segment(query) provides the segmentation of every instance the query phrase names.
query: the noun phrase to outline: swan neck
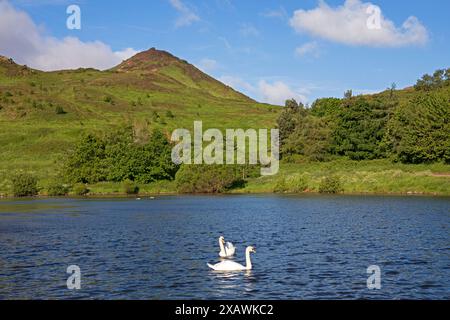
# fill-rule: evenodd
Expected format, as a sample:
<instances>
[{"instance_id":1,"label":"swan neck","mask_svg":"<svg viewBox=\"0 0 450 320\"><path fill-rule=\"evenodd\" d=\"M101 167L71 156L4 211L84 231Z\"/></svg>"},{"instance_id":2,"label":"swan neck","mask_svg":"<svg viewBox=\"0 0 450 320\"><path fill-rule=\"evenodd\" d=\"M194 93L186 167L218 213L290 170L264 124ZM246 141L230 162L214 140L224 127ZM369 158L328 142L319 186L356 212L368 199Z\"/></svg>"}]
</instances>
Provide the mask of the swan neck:
<instances>
[{"instance_id":1,"label":"swan neck","mask_svg":"<svg viewBox=\"0 0 450 320\"><path fill-rule=\"evenodd\" d=\"M225 249L223 244L222 241L219 240L220 251L224 253L225 253Z\"/></svg>"},{"instance_id":2,"label":"swan neck","mask_svg":"<svg viewBox=\"0 0 450 320\"><path fill-rule=\"evenodd\" d=\"M246 268L247 270L251 270L252 269L252 265L250 256L250 252L248 249L246 252Z\"/></svg>"}]
</instances>

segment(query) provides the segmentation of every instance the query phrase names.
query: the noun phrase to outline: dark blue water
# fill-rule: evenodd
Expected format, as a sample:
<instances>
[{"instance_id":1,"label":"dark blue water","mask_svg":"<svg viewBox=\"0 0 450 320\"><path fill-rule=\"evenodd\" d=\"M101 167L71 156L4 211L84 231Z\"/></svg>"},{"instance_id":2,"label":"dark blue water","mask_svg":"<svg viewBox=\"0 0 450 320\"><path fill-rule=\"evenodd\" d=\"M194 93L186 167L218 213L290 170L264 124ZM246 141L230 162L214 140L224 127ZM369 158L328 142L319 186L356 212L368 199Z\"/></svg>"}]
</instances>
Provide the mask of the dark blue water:
<instances>
[{"instance_id":1,"label":"dark blue water","mask_svg":"<svg viewBox=\"0 0 450 320\"><path fill-rule=\"evenodd\" d=\"M450 198L418 197L302 196L266 196L185 196L150 199L76 200L60 199L17 201L0 201L0 299L285 299L450 299ZM236 261L244 263L244 246L256 245L257 253L252 256L254 268L251 272L229 273L215 273L208 270L205 262L219 262L217 238L222 234L237 245ZM81 290L75 291L68 290L66 268L70 265L78 265L81 270ZM381 290L367 289L368 265L378 265L381 269Z\"/></svg>"}]
</instances>

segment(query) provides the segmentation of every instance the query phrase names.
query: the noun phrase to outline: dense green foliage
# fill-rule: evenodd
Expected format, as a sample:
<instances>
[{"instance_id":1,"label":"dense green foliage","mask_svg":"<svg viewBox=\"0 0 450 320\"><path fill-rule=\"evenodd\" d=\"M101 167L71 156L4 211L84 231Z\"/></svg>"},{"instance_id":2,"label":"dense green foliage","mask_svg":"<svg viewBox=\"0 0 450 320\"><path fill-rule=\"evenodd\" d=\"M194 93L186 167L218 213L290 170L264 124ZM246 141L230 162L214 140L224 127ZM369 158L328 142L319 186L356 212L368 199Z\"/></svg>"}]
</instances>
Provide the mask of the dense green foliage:
<instances>
[{"instance_id":1,"label":"dense green foliage","mask_svg":"<svg viewBox=\"0 0 450 320\"><path fill-rule=\"evenodd\" d=\"M415 89L418 90L430 91L431 90L441 88L445 86L449 86L450 84L450 68L446 68L448 69L442 69L436 70L433 74L433 75L426 74L422 76L422 78L418 80L415 86Z\"/></svg>"},{"instance_id":2,"label":"dense green foliage","mask_svg":"<svg viewBox=\"0 0 450 320\"><path fill-rule=\"evenodd\" d=\"M295 161L300 158L312 161L328 161L341 156L352 160L366 160L388 158L406 163L427 163L439 161L450 163L450 128L450 102L449 69L436 71L433 76L426 75L418 81L415 92L406 91L400 95L394 83L383 93L370 96L353 96L349 89L344 99L328 98L316 100L308 110L291 100L287 101L286 105L277 122L280 130L281 142L281 152L284 159Z\"/></svg>"},{"instance_id":3,"label":"dense green foliage","mask_svg":"<svg viewBox=\"0 0 450 320\"><path fill-rule=\"evenodd\" d=\"M95 183L105 181L121 182L126 180L135 181L139 183L148 183L160 180L169 180L173 179L178 168L173 163L171 159L171 154L172 146L161 131L157 130L152 133L147 141L138 141L131 127L127 127L102 137L91 134L83 136L77 145L74 151L68 158L65 167L65 172L66 176L71 183Z\"/></svg>"},{"instance_id":4,"label":"dense green foliage","mask_svg":"<svg viewBox=\"0 0 450 320\"><path fill-rule=\"evenodd\" d=\"M386 137L388 143L396 160L407 163L426 163L444 160L446 163L450 163L450 104L449 97L439 93L428 93L417 97L409 104L400 106L396 111L388 126L388 133Z\"/></svg>"},{"instance_id":5,"label":"dense green foliage","mask_svg":"<svg viewBox=\"0 0 450 320\"><path fill-rule=\"evenodd\" d=\"M30 174L26 173L19 173L12 176L11 180L12 184L12 191L14 196L19 197L34 196L38 194L38 190L37 183L38 181L36 177Z\"/></svg>"},{"instance_id":6,"label":"dense green foliage","mask_svg":"<svg viewBox=\"0 0 450 320\"><path fill-rule=\"evenodd\" d=\"M287 177L282 176L278 179L277 183L276 183L273 191L276 193L301 193L308 189L308 180L306 176L305 175L301 175L295 174L297 175L291 175Z\"/></svg>"},{"instance_id":7,"label":"dense green foliage","mask_svg":"<svg viewBox=\"0 0 450 320\"><path fill-rule=\"evenodd\" d=\"M133 195L138 194L140 189L139 186L132 181L130 180L126 180L123 184L124 192L129 195Z\"/></svg>"},{"instance_id":8,"label":"dense green foliage","mask_svg":"<svg viewBox=\"0 0 450 320\"><path fill-rule=\"evenodd\" d=\"M341 99L335 98L322 98L314 101L314 102L311 106L311 114L314 116L323 117L328 116L332 116L336 115L339 111L339 110L341 103Z\"/></svg>"},{"instance_id":9,"label":"dense green foliage","mask_svg":"<svg viewBox=\"0 0 450 320\"><path fill-rule=\"evenodd\" d=\"M336 176L328 176L324 178L323 178L319 186L319 192L322 193L329 193L333 194L342 192L343 190L342 184L340 178Z\"/></svg>"},{"instance_id":10,"label":"dense green foliage","mask_svg":"<svg viewBox=\"0 0 450 320\"><path fill-rule=\"evenodd\" d=\"M75 184L72 189L74 194L78 196L83 196L87 195L90 191L84 184L78 183L79 184Z\"/></svg>"},{"instance_id":11,"label":"dense green foliage","mask_svg":"<svg viewBox=\"0 0 450 320\"><path fill-rule=\"evenodd\" d=\"M338 155L346 156L353 160L373 159L380 158L384 156L381 143L383 139L385 128L388 118L390 106L382 102L376 101L372 102L365 98L361 97L344 100L342 105L337 115L336 126L332 134L333 140L331 148L331 152Z\"/></svg>"},{"instance_id":12,"label":"dense green foliage","mask_svg":"<svg viewBox=\"0 0 450 320\"><path fill-rule=\"evenodd\" d=\"M244 185L244 177L242 175L242 169L240 166L224 165L183 165L177 173L176 176L176 183L178 192L185 193L221 193L235 187Z\"/></svg>"},{"instance_id":13,"label":"dense green foliage","mask_svg":"<svg viewBox=\"0 0 450 320\"><path fill-rule=\"evenodd\" d=\"M287 140L290 136L300 124L303 116L307 113L302 103L298 103L293 99L287 101L284 109L277 120L277 126L279 130L280 139L280 143L282 146L286 144Z\"/></svg>"},{"instance_id":14,"label":"dense green foliage","mask_svg":"<svg viewBox=\"0 0 450 320\"><path fill-rule=\"evenodd\" d=\"M69 192L69 188L66 186L57 182L52 182L47 188L47 192L48 196L64 196L68 194Z\"/></svg>"}]
</instances>

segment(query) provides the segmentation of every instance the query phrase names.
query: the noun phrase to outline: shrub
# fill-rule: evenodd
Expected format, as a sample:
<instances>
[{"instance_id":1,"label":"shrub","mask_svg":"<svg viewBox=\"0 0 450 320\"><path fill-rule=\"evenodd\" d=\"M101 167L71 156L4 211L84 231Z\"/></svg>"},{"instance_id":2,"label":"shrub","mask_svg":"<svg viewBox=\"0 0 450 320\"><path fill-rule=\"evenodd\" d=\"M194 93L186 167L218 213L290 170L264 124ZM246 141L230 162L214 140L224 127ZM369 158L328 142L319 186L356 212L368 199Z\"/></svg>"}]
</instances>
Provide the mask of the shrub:
<instances>
[{"instance_id":1,"label":"shrub","mask_svg":"<svg viewBox=\"0 0 450 320\"><path fill-rule=\"evenodd\" d=\"M322 193L326 193L335 194L343 191L342 183L340 178L336 176L329 176L324 178L323 178L319 186L319 192Z\"/></svg>"},{"instance_id":2,"label":"shrub","mask_svg":"<svg viewBox=\"0 0 450 320\"><path fill-rule=\"evenodd\" d=\"M177 173L175 179L178 191L182 193L221 193L234 187L241 186L243 181L240 176L240 172L236 166L222 165L183 165Z\"/></svg>"},{"instance_id":3,"label":"shrub","mask_svg":"<svg viewBox=\"0 0 450 320\"><path fill-rule=\"evenodd\" d=\"M87 185L81 184L76 184L73 188L73 190L74 194L80 196L84 196L88 194L90 190L85 186Z\"/></svg>"},{"instance_id":4,"label":"shrub","mask_svg":"<svg viewBox=\"0 0 450 320\"><path fill-rule=\"evenodd\" d=\"M38 194L37 179L37 178L30 174L24 173L21 173L14 175L11 180L12 180L12 187L13 195L17 197L19 197L34 196Z\"/></svg>"},{"instance_id":5,"label":"shrub","mask_svg":"<svg viewBox=\"0 0 450 320\"><path fill-rule=\"evenodd\" d=\"M53 183L49 185L47 189L47 192L49 196L63 196L67 195L69 191L68 187L62 184L57 183Z\"/></svg>"},{"instance_id":6,"label":"shrub","mask_svg":"<svg viewBox=\"0 0 450 320\"><path fill-rule=\"evenodd\" d=\"M139 193L139 186L132 181L130 180L125 180L123 184L124 191L125 193L130 195L134 195Z\"/></svg>"},{"instance_id":7,"label":"shrub","mask_svg":"<svg viewBox=\"0 0 450 320\"><path fill-rule=\"evenodd\" d=\"M301 193L305 191L308 187L308 182L306 177L302 175L295 175L285 178L280 178L277 182L274 189L274 192L279 193Z\"/></svg>"},{"instance_id":8,"label":"shrub","mask_svg":"<svg viewBox=\"0 0 450 320\"><path fill-rule=\"evenodd\" d=\"M282 193L287 192L287 187L286 178L284 177L280 177L277 181L274 188L273 192L278 193Z\"/></svg>"}]
</instances>

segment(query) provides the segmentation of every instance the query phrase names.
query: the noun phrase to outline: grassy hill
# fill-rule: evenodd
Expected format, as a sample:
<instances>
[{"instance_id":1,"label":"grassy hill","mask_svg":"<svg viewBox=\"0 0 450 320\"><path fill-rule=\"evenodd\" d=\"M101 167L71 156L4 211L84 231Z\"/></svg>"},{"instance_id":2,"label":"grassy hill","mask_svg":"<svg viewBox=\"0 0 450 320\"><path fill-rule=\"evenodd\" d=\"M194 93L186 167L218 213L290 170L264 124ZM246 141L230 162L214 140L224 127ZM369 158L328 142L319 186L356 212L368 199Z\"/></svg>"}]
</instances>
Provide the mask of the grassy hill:
<instances>
[{"instance_id":1,"label":"grassy hill","mask_svg":"<svg viewBox=\"0 0 450 320\"><path fill-rule=\"evenodd\" d=\"M176 128L192 128L193 120L202 120L205 128L274 128L282 110L278 107L259 103L225 85L202 72L192 65L166 52L153 49L140 53L109 70L82 69L45 72L18 65L6 57L0 57L0 196L11 194L11 175L18 171L26 171L38 177L40 186L44 191L49 181L54 180L63 158L70 151L83 132L107 132L125 124L131 124L136 134L148 132L154 128L160 128L167 136ZM450 165L442 163L424 164L408 164L394 163L387 159L354 161L345 156L332 157L323 163L301 155L293 161L282 160L279 176L250 178L245 185L232 192L319 192L326 177L340 177L342 190L348 193L420 193L450 195ZM319 151L328 126L338 118L336 105L341 105L346 99L320 99L307 113L312 121L298 137L305 140L305 147L312 147L312 154ZM411 88L400 90L387 90L378 94L363 96L374 106L371 112L383 121L388 120L401 108L408 106L424 93ZM89 186L92 194L123 194L123 186L119 183L103 182ZM162 181L147 185L140 185L141 193L176 192L175 183L170 181ZM431 90L448 100L450 109L450 86ZM407 118L418 117L412 112Z\"/></svg>"},{"instance_id":2,"label":"grassy hill","mask_svg":"<svg viewBox=\"0 0 450 320\"><path fill-rule=\"evenodd\" d=\"M192 65L166 52L153 49L142 52L109 70L103 71L92 69L85 69L45 72L18 65L6 57L0 57L0 194L5 194L9 187L9 177L13 171L22 170L35 173L43 184L54 176L58 161L70 149L82 132L104 132L122 124L132 124L136 131L145 131L157 127L162 129L168 136L174 128L192 128L193 120L203 120L204 127L225 128L272 128L280 108L259 103L225 85L202 72Z\"/></svg>"}]
</instances>

